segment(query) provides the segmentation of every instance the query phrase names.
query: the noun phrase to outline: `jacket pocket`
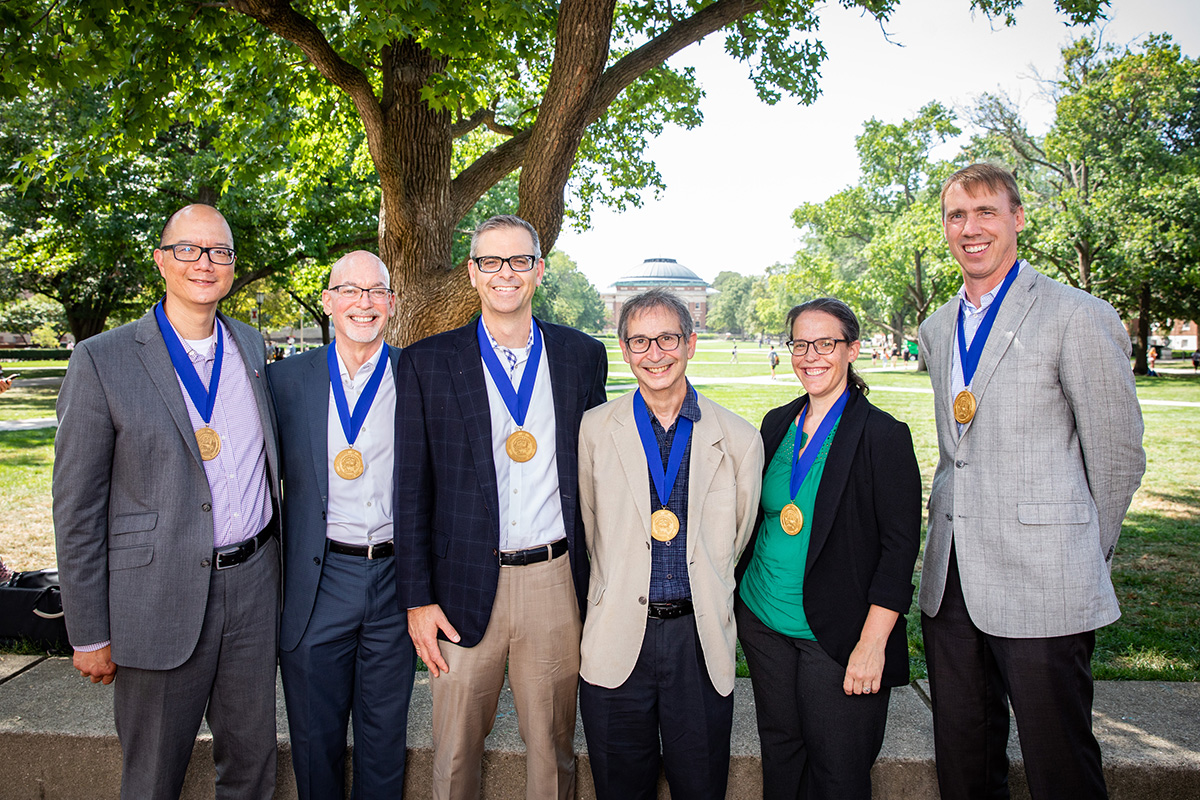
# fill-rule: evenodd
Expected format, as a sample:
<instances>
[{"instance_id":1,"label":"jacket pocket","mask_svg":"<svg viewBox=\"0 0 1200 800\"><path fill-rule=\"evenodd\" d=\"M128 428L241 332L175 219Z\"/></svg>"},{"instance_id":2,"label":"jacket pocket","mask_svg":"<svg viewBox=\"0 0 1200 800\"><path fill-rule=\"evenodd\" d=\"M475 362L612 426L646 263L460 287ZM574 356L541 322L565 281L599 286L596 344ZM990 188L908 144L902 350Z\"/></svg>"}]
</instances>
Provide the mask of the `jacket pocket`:
<instances>
[{"instance_id":1,"label":"jacket pocket","mask_svg":"<svg viewBox=\"0 0 1200 800\"><path fill-rule=\"evenodd\" d=\"M1076 502L1023 502L1017 504L1018 519L1022 524L1035 525L1087 524L1091 518L1090 505L1086 502L1078 501Z\"/></svg>"},{"instance_id":2,"label":"jacket pocket","mask_svg":"<svg viewBox=\"0 0 1200 800\"><path fill-rule=\"evenodd\" d=\"M155 547L151 544L124 548L110 548L108 555L108 568L109 572L145 566L152 562Z\"/></svg>"},{"instance_id":3,"label":"jacket pocket","mask_svg":"<svg viewBox=\"0 0 1200 800\"><path fill-rule=\"evenodd\" d=\"M151 530L156 527L158 512L146 512L142 513L121 514L114 517L109 526L110 533L116 535L134 532Z\"/></svg>"},{"instance_id":4,"label":"jacket pocket","mask_svg":"<svg viewBox=\"0 0 1200 800\"><path fill-rule=\"evenodd\" d=\"M450 534L435 529L432 533L432 548L435 556L442 558L446 557L449 549L450 541Z\"/></svg>"}]
</instances>

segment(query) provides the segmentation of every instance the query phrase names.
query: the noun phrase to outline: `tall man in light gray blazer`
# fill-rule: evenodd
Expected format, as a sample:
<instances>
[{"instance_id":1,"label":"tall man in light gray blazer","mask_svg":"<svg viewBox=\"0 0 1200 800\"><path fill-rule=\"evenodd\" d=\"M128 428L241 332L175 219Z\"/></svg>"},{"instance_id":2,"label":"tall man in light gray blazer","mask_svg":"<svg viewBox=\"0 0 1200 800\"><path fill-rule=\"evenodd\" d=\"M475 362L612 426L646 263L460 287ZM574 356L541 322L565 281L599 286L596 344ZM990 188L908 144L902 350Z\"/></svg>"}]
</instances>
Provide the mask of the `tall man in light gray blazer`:
<instances>
[{"instance_id":1,"label":"tall man in light gray blazer","mask_svg":"<svg viewBox=\"0 0 1200 800\"><path fill-rule=\"evenodd\" d=\"M277 529L278 459L275 425L265 380L264 348L258 332L217 312L218 303L231 288L235 257L232 233L224 218L211 206L191 204L168 219L154 257L165 284L165 301L139 320L78 343L60 391L53 484L53 512L65 617L76 668L94 683L113 683L116 727L123 753L122 798L178 798L201 720L206 715L214 737L218 798L270 798L276 775L275 690L279 568Z\"/></svg>"},{"instance_id":2,"label":"tall man in light gray blazer","mask_svg":"<svg viewBox=\"0 0 1200 800\"><path fill-rule=\"evenodd\" d=\"M931 490L929 524L919 597L931 687L939 786L943 800L1007 797L1009 702L1015 714L1030 792L1034 799L1106 797L1099 747L1090 727L1093 689L1090 665L1096 629L1119 618L1119 608L1110 577L1111 561L1126 510L1144 472L1143 427L1130 366L1130 340L1110 304L1048 278L1017 258L1017 235L1026 222L1015 181L1010 172L981 163L952 174L942 189L944 236L962 271L964 288L920 327L920 344L933 384L940 455Z\"/></svg>"}]
</instances>

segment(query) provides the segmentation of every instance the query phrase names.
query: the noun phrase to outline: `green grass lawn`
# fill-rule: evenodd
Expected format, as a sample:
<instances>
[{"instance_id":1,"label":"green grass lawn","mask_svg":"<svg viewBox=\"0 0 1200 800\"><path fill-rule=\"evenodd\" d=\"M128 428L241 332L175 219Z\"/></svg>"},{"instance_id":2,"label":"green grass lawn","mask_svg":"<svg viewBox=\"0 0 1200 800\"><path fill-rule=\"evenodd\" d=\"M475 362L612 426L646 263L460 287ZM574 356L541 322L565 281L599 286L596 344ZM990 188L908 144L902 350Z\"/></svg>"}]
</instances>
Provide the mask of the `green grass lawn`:
<instances>
[{"instance_id":1,"label":"green grass lawn","mask_svg":"<svg viewBox=\"0 0 1200 800\"><path fill-rule=\"evenodd\" d=\"M1099 679L1199 681L1200 673L1200 408L1143 405L1148 466L1141 490L1135 495L1113 563L1113 578L1123 611L1122 619L1098 632L1093 669ZM50 495L54 431L0 432L0 558L16 569L32 569L54 564ZM869 356L856 363L872 387L871 401L910 426L926 494L938 459L932 396L926 374L914 372L912 362L874 371ZM779 366L779 382L701 384L700 389L708 398L737 412L757 426L767 411L796 397L800 390L785 357ZM765 347L739 342L739 364L728 365L731 343L703 339L688 373L696 378L769 376ZM22 387L0 396L0 419L53 416L54 387ZM1145 400L1200 402L1200 376L1182 374L1137 379L1139 397ZM609 399L631 390L635 384L611 336L606 342L610 350ZM910 655L915 677L925 675L918 613L909 613ZM919 581L919 559L913 582Z\"/></svg>"}]
</instances>

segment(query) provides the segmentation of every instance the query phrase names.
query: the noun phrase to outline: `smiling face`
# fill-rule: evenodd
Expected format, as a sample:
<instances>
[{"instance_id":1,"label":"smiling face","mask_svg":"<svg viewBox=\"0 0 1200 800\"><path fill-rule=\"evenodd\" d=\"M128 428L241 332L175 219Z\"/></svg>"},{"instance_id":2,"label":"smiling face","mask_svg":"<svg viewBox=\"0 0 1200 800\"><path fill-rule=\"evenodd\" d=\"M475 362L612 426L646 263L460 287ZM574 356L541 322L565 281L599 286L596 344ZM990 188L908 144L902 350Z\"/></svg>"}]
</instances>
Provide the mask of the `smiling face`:
<instances>
[{"instance_id":1,"label":"smiling face","mask_svg":"<svg viewBox=\"0 0 1200 800\"><path fill-rule=\"evenodd\" d=\"M974 194L970 194L960 183L947 188L943 200L943 222L945 238L956 261L960 264L969 295L975 303L980 296L998 285L1017 259L1017 235L1025 226L1024 208L1019 206L1013 211L1008 192L992 190L984 184L976 185Z\"/></svg>"},{"instance_id":2,"label":"smiling face","mask_svg":"<svg viewBox=\"0 0 1200 800\"><path fill-rule=\"evenodd\" d=\"M222 265L213 264L207 252L194 262L184 262L176 258L172 250L155 249L153 257L165 283L166 305L169 314L176 308L192 314L213 313L219 301L230 291L234 275L234 264ZM191 205L176 213L163 233L163 245L191 244L203 247L222 247L234 249L233 234L223 216L213 207L202 205Z\"/></svg>"},{"instance_id":3,"label":"smiling face","mask_svg":"<svg viewBox=\"0 0 1200 800\"><path fill-rule=\"evenodd\" d=\"M675 398L682 397L686 390L686 379L685 374L687 361L694 356L697 338L694 332L687 338L681 341L674 351L663 351L656 342L652 342L648 350L640 354L631 352L624 340L620 344L623 358L630 366L644 398L649 402L651 397ZM626 338L631 339L638 337L654 338L664 334L681 334L680 320L669 307L653 306L628 321Z\"/></svg>"},{"instance_id":4,"label":"smiling face","mask_svg":"<svg viewBox=\"0 0 1200 800\"><path fill-rule=\"evenodd\" d=\"M524 272L514 272L506 262L497 273L484 273L478 270L474 259L467 261L471 283L479 293L485 323L492 327L492 321L512 317L525 317L531 315L534 291L542 282L545 267L543 259L539 258L534 269ZM485 231L476 238L475 252L479 256L495 256L506 258L516 255L528 255L536 252L532 238L525 229L518 227L497 227Z\"/></svg>"},{"instance_id":5,"label":"smiling face","mask_svg":"<svg viewBox=\"0 0 1200 800\"><path fill-rule=\"evenodd\" d=\"M792 368L812 400L834 400L845 390L850 366L859 355L860 342L855 340L850 343L838 342L833 352L827 355L819 355L811 342L804 356L792 355ZM827 312L814 310L801 313L792 324L792 340L845 339L845 334L837 318Z\"/></svg>"},{"instance_id":6,"label":"smiling face","mask_svg":"<svg viewBox=\"0 0 1200 800\"><path fill-rule=\"evenodd\" d=\"M395 312L395 295L390 295L384 300L374 300L365 291L352 301L327 288L322 293L323 310L331 319L338 339L344 337L351 341L364 344L373 344L383 337L387 319ZM389 278L385 265L373 253L358 251L345 256L336 263L331 271L330 286L350 285L365 289L389 287Z\"/></svg>"}]
</instances>

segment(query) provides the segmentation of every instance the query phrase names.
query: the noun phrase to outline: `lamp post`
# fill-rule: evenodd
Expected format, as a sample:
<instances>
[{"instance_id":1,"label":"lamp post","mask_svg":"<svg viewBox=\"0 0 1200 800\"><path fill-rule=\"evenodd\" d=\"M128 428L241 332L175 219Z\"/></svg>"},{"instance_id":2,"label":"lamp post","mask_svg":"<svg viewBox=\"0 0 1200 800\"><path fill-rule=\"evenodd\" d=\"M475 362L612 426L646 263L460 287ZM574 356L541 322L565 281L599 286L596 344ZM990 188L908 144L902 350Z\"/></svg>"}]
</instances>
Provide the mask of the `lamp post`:
<instances>
[{"instance_id":1,"label":"lamp post","mask_svg":"<svg viewBox=\"0 0 1200 800\"><path fill-rule=\"evenodd\" d=\"M261 337L262 330L261 317L261 310L264 299L264 295L261 291L256 294L256 302L257 306L256 311L256 321L258 325L258 329Z\"/></svg>"}]
</instances>

